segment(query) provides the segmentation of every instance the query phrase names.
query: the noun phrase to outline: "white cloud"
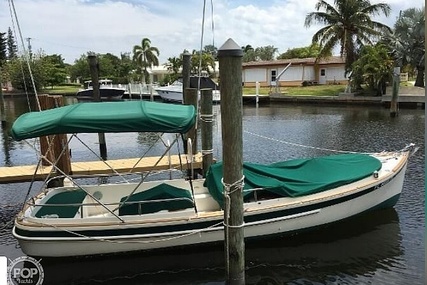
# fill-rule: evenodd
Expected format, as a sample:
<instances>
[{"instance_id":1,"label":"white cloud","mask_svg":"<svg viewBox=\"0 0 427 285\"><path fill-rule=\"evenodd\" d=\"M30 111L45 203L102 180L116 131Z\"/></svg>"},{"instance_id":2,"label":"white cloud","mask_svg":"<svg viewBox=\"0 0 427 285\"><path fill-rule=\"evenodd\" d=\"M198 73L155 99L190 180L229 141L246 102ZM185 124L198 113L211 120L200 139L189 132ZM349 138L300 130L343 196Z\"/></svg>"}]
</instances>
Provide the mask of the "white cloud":
<instances>
[{"instance_id":1,"label":"white cloud","mask_svg":"<svg viewBox=\"0 0 427 285\"><path fill-rule=\"evenodd\" d=\"M200 48L201 27L203 0L178 1L174 0L124 0L120 1L106 0L20 0L14 2L24 38L31 37L33 52L42 49L48 54L61 54L69 64L77 58L89 51L104 53L110 52L118 56L123 52L131 52L133 46L140 43L143 37L148 37L154 46L160 49L160 62L165 62L168 57L177 56L185 49L191 50ZM283 53L289 48L305 46L310 44L312 35L320 26L304 27L305 16L314 10L317 0L290 0L258 1L214 0L214 32L211 27L211 18L210 1L207 1L206 12L204 45L213 43L219 48L230 36L241 46L250 44L254 47L273 45ZM400 10L412 7L421 7L425 4L419 0L412 1L390 0L385 2L392 6L392 15L387 19L381 16L378 20L392 27ZM0 1L0 31L5 33L12 24L9 12L8 1ZM372 3L378 3L380 0L372 0Z\"/></svg>"}]
</instances>

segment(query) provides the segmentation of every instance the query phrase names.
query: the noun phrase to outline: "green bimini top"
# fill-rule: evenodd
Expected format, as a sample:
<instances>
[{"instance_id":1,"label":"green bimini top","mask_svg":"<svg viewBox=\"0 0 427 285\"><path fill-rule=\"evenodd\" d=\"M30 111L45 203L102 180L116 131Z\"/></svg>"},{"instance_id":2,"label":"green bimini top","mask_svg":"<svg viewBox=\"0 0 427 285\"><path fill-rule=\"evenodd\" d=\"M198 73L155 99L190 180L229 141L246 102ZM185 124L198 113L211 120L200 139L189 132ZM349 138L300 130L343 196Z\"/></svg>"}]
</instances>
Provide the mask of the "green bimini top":
<instances>
[{"instance_id":1,"label":"green bimini top","mask_svg":"<svg viewBox=\"0 0 427 285\"><path fill-rule=\"evenodd\" d=\"M363 154L342 154L306 159L297 159L266 165L251 163L243 163L244 185L244 200L247 201L253 197L253 191L249 189L259 188L263 188L268 191L284 197L297 197L312 194L331 189L357 181L371 175L376 171L380 169L382 164L379 160L371 156ZM204 184L217 202L223 207L223 186L221 182L223 175L223 167L222 162L211 165Z\"/></svg>"},{"instance_id":2,"label":"green bimini top","mask_svg":"<svg viewBox=\"0 0 427 285\"><path fill-rule=\"evenodd\" d=\"M43 111L26 113L20 116L14 123L11 130L12 137L16 140L20 140L37 137L56 134L81 133L106 133L129 132L154 132L177 133L185 133L196 123L196 112L194 107L190 105L167 104L163 103L144 101L122 101L118 102L88 102L75 104Z\"/></svg>"}]
</instances>

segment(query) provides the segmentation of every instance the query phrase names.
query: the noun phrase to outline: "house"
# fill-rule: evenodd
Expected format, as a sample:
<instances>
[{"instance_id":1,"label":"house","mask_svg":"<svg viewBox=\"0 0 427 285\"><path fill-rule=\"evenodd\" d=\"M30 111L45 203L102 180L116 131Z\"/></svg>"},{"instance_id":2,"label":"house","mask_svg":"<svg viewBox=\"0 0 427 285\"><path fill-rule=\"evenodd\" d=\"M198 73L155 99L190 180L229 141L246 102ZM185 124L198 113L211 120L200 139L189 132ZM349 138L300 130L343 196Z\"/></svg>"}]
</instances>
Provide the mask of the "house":
<instances>
[{"instance_id":1,"label":"house","mask_svg":"<svg viewBox=\"0 0 427 285\"><path fill-rule=\"evenodd\" d=\"M264 87L281 86L301 86L305 80L308 84L348 84L348 75L345 75L345 60L338 56L333 56L328 58L320 59L317 63L315 58L291 59L267 61L259 61L247 62L242 64L242 80L245 87L252 87L256 86L256 82L259 82L260 86ZM282 72L290 62L291 64L285 72Z\"/></svg>"}]
</instances>

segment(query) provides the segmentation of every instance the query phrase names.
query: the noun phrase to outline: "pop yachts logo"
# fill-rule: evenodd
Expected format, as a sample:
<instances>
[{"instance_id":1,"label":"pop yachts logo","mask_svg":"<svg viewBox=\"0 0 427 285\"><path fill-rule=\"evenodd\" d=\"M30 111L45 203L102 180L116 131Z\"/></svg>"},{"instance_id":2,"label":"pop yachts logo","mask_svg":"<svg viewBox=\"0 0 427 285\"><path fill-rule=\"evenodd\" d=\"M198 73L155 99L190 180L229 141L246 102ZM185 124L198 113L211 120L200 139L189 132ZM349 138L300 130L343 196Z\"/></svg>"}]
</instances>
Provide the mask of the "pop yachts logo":
<instances>
[{"instance_id":1,"label":"pop yachts logo","mask_svg":"<svg viewBox=\"0 0 427 285\"><path fill-rule=\"evenodd\" d=\"M15 259L11 262L8 268L8 273L9 283L15 285L27 284L36 285L42 285L44 277L44 272L40 262L35 259L31 257L26 256L22 256Z\"/></svg>"}]
</instances>

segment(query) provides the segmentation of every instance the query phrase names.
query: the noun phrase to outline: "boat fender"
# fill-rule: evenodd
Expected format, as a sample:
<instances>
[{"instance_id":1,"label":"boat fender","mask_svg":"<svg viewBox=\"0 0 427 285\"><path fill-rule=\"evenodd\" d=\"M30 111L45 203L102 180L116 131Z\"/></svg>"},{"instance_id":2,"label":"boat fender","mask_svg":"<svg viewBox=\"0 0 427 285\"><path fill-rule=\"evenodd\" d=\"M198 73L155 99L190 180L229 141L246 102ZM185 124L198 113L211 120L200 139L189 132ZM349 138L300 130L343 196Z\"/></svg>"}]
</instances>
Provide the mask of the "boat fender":
<instances>
[{"instance_id":1,"label":"boat fender","mask_svg":"<svg viewBox=\"0 0 427 285\"><path fill-rule=\"evenodd\" d=\"M379 175L378 171L374 171L373 173L373 177L377 179L379 176Z\"/></svg>"}]
</instances>

